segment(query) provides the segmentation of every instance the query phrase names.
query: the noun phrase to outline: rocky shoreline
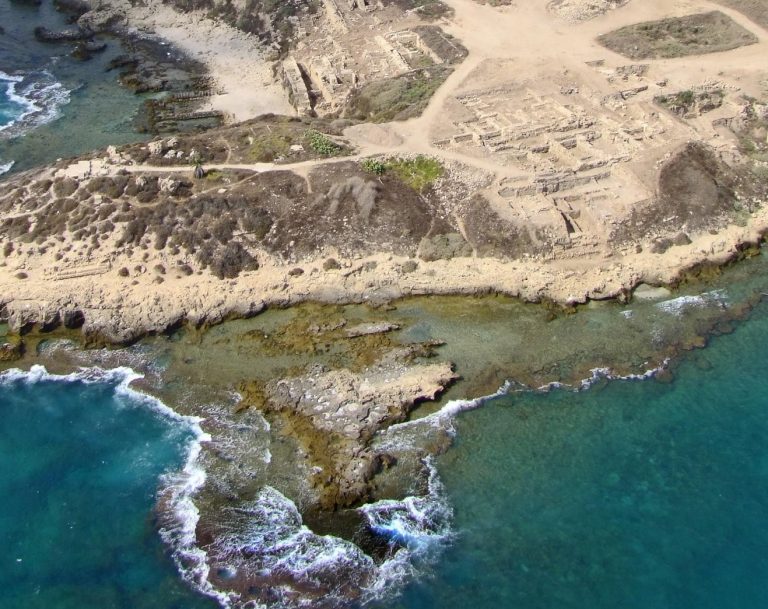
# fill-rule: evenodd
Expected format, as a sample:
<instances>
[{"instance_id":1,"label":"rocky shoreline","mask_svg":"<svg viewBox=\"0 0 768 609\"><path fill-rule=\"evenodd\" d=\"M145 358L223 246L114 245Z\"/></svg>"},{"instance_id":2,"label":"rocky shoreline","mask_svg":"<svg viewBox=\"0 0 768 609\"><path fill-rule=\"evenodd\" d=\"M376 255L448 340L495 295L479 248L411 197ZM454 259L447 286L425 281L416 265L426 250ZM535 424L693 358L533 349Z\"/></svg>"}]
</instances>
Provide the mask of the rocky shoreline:
<instances>
[{"instance_id":1,"label":"rocky shoreline","mask_svg":"<svg viewBox=\"0 0 768 609\"><path fill-rule=\"evenodd\" d=\"M426 456L440 454L451 445L451 417L479 403L433 404L466 371L466 360L474 358L471 345L454 344L461 355L455 367L445 349L458 339L450 334L447 346L435 339L411 343L410 326L385 306L360 312L353 307L303 307L265 311L248 321L234 321L199 332L181 330L170 337L146 338L133 348L55 351L56 338L81 336L80 331L30 332L30 351L25 360L68 359L70 367L98 365L107 368L144 362L149 379L140 385L185 415L203 418L202 428L211 437L203 445L198 465L207 472L207 481L194 498L199 514L194 547L203 550L210 575L206 581L220 591L241 595L235 605L254 599L268 603L279 597L289 604L313 597L320 607L324 594L340 593L343 598L361 599L379 576L379 563L406 546L375 533L366 513L378 509L402 513L402 499L428 501ZM556 322L546 335L540 326L522 348L498 327L496 352L508 343L510 352L522 351L518 370L493 357L492 365L519 381L539 383L547 379L573 383L590 377L590 368L607 363L593 348L607 342L593 331L592 307L560 317L578 327L587 315L586 337L566 337ZM640 322L652 338L652 356L632 343L632 321L618 322L628 336L612 330L613 341L640 359L629 369L640 372L682 349L703 347L710 332L726 332L731 321L746 316L755 299L729 301L708 283L708 307L694 303L685 318L669 312L669 327L687 326L677 339L667 335L667 328ZM340 559L306 574L300 561L291 569L273 570L275 534L281 541L277 545L288 553L287 539L323 549L319 536L331 534L338 545ZM668 307L685 306L686 298L645 286L637 292L636 310L648 299L668 299ZM162 496L157 510L162 527L170 527L178 515ZM552 359L541 360L535 352L552 343L552 335L563 341ZM450 325L472 325L475 312L469 307L450 318ZM567 350L578 356L579 365L566 374L558 368ZM532 307L541 326L550 326L542 308ZM435 414L415 419L411 416L420 405ZM460 395L478 395L475 384L462 386ZM170 367L152 370L154 360L171 361ZM410 315L415 322L431 319L427 313ZM226 389L236 389L238 396L220 399ZM213 405L198 383L208 383ZM607 304L605 315L624 320ZM83 319L71 315L66 322L74 327ZM264 459L265 444L273 454ZM520 326L532 325L526 315ZM482 386L495 387L491 379ZM394 304L407 309L406 301Z\"/></svg>"},{"instance_id":2,"label":"rocky shoreline","mask_svg":"<svg viewBox=\"0 0 768 609\"><path fill-rule=\"evenodd\" d=\"M199 327L305 302L382 304L413 295L503 294L529 302L551 302L568 307L596 300L627 299L638 284L673 285L701 266L727 264L761 243L768 226L760 161L768 110L758 98L734 94L724 84L716 97L739 108L736 117L701 122L701 108L686 108L687 132L661 115L670 107L669 96L646 121L659 120L671 139L633 163L632 205L615 198L600 184L627 156L601 160L598 148L585 150L589 179L580 177L582 169L543 172L528 186L510 187L518 179L505 160L469 149L458 151L435 137L433 122L446 98L438 94L418 119L374 126L331 114L324 119L269 115L227 127L107 150L18 175L0 182L2 262L0 268L0 312L16 334L35 326L78 328L90 342L124 344L186 324ZM195 12L178 14L153 2L145 8L102 1L70 5L81 32L111 32L141 41L141 30L155 26L174 35L200 16ZM125 80L152 91L165 80L141 62L127 57ZM472 48L457 73L466 80L486 78L487 66L472 59ZM540 161L545 166L581 147L576 138L559 148ZM623 79L644 77L648 66L623 66ZM157 116L154 121L177 131L180 125ZM457 87L452 75L444 88Z\"/></svg>"},{"instance_id":3,"label":"rocky shoreline","mask_svg":"<svg viewBox=\"0 0 768 609\"><path fill-rule=\"evenodd\" d=\"M151 34L139 32L131 24L126 11L121 7L108 3L75 0L55 3L56 10L65 15L70 25L60 29L37 26L33 33L37 40L58 47L71 48L69 55L79 61L88 62L96 53L101 53L111 44L118 44L123 52L109 62L108 71L116 71L119 83L139 96L149 93L163 97L146 100L135 119L135 130L154 134L198 130L220 125L224 116L218 113L195 119L203 102L215 89L205 64L191 57L176 45Z\"/></svg>"},{"instance_id":4,"label":"rocky shoreline","mask_svg":"<svg viewBox=\"0 0 768 609\"><path fill-rule=\"evenodd\" d=\"M433 357L432 344L396 348L385 353L383 357L358 373L347 369L329 370L319 364L302 376L274 379L264 384L244 383L239 390L243 397L239 407L256 408L269 418L280 423L281 432L299 439L313 465L311 483L319 492L318 508L330 511L357 506L372 499L370 484L376 474L396 463L394 455L372 451L371 442L376 434L405 419L418 402L433 400L457 378L450 363L426 364L413 362L418 358Z\"/></svg>"},{"instance_id":5,"label":"rocky shoreline","mask_svg":"<svg viewBox=\"0 0 768 609\"><path fill-rule=\"evenodd\" d=\"M12 332L21 335L35 328L46 332L60 327L82 331L86 344L129 344L147 335L166 333L186 324L196 328L209 327L231 319L248 318L270 308L283 308L303 303L384 305L409 296L438 295L480 296L494 294L509 296L531 303L551 302L566 309L594 300L628 302L634 289L641 284L671 287L706 268L725 266L738 261L759 246L768 230L768 217L760 217L754 226L729 230L726 235L708 236L690 244L673 248L671 254L653 256L649 264L643 260L621 262L583 271L547 268L546 263L470 259L419 263L414 271L402 271L413 259L388 255L344 262L336 271L322 271L322 260L314 262L301 277L292 276L286 266L270 269L269 285L261 281L251 283L247 274L236 282L223 282L214 278L199 278L187 286L153 286L153 299L146 299L141 288L125 292L110 284L99 286L91 277L56 281L56 293L51 294L47 280L38 285L12 277L0 284L0 318L8 324ZM140 286L151 281L143 271L138 280ZM223 285L227 287L224 293L218 287Z\"/></svg>"}]
</instances>

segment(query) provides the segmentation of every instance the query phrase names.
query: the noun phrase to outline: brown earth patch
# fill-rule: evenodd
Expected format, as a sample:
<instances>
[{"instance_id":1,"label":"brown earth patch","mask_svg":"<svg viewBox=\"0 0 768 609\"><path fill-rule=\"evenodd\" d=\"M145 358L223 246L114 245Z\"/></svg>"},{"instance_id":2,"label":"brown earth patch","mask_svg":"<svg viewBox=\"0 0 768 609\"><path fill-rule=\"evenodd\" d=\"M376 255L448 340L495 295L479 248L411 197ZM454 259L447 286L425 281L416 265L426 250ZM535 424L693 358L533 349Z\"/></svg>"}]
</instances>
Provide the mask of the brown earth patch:
<instances>
[{"instance_id":1,"label":"brown earth patch","mask_svg":"<svg viewBox=\"0 0 768 609\"><path fill-rule=\"evenodd\" d=\"M611 50L635 60L653 58L671 58L726 51L758 42L758 38L722 12L713 11L705 13L645 22L627 26L599 36L598 41Z\"/></svg>"},{"instance_id":2,"label":"brown earth patch","mask_svg":"<svg viewBox=\"0 0 768 609\"><path fill-rule=\"evenodd\" d=\"M768 2L765 0L715 0L717 3L740 12L762 27L768 28Z\"/></svg>"},{"instance_id":3,"label":"brown earth patch","mask_svg":"<svg viewBox=\"0 0 768 609\"><path fill-rule=\"evenodd\" d=\"M649 203L634 210L627 222L612 234L612 240L627 241L643 236L651 236L655 233L671 233L676 230L698 232L720 228L740 213L749 212L760 198L765 196L768 189L765 183L760 183L747 167L732 168L719 159L712 149L696 141L688 144L667 160L660 170L656 196ZM679 236L680 244L670 240L669 245L683 244L684 238Z\"/></svg>"}]
</instances>

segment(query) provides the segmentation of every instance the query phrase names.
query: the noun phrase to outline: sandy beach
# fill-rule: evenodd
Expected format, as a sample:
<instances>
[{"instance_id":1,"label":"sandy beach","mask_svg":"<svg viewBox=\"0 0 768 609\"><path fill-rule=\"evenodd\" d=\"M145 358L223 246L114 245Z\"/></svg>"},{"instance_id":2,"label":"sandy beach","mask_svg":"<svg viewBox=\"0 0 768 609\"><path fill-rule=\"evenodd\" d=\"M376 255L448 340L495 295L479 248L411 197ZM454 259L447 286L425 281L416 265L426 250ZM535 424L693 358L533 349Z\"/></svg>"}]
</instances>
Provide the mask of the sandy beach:
<instances>
[{"instance_id":1,"label":"sandy beach","mask_svg":"<svg viewBox=\"0 0 768 609\"><path fill-rule=\"evenodd\" d=\"M205 64L216 84L217 93L208 99L203 109L218 110L226 115L228 122L239 122L268 113L291 115L295 112L289 102L285 91L273 74L273 63L265 58L266 52L255 36L243 32L224 23L207 18L202 11L181 13L156 0L151 0L143 6L124 6L124 10L129 28L141 33L154 35L172 44L189 56Z\"/></svg>"}]
</instances>

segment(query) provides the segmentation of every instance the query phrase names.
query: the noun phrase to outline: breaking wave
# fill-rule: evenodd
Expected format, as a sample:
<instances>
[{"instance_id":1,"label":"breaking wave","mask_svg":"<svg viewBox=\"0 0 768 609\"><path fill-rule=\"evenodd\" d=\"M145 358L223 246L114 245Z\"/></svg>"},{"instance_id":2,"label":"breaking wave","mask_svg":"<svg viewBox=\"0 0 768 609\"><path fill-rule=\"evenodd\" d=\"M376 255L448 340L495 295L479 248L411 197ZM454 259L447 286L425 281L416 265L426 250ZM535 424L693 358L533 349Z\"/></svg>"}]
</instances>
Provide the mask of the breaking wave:
<instances>
[{"instance_id":1,"label":"breaking wave","mask_svg":"<svg viewBox=\"0 0 768 609\"><path fill-rule=\"evenodd\" d=\"M210 523L203 523L207 540L203 545L198 537L201 514L195 501L208 476L201 462L202 446L212 438L202 430L200 418L181 415L157 399L130 388L130 384L143 376L127 367L108 369L87 366L69 375L52 375L42 366L33 366L29 371L11 370L0 374L0 383L53 381L62 382L105 383L114 385L116 395L123 395L187 427L193 432L183 469L162 476L158 504L161 537L168 546L182 578L199 592L216 600L223 607L255 607L328 609L352 604L363 605L396 595L406 583L427 572L453 538L453 512L431 455L422 460L426 477L426 491L399 499L384 499L357 508L363 529L381 550L368 554L358 543L334 536L316 534L305 524L297 505L273 486L262 486L249 500L219 509ZM377 448L408 449L418 445L424 430L456 433L452 423L459 413L479 407L489 400L518 391L532 390L509 381L495 393L475 400L452 400L432 415L393 426L378 435ZM540 392L560 388L582 391L601 379L647 379L666 367L667 362L643 374L619 377L607 369L593 369L592 376L573 388L554 384L539 388Z\"/></svg>"},{"instance_id":2,"label":"breaking wave","mask_svg":"<svg viewBox=\"0 0 768 609\"><path fill-rule=\"evenodd\" d=\"M358 509L365 525L387 548L384 556L374 559L353 542L334 536L316 534L305 525L296 504L273 487L263 486L252 500L235 507L224 508L215 517L222 526L211 543L201 549L197 536L200 513L194 499L208 478L200 460L203 444L212 438L201 429L202 419L179 414L158 399L130 388L130 383L143 377L127 366L110 369L86 367L67 375L50 374L43 366L35 365L28 371L13 369L0 374L0 383L78 382L114 384L114 392L189 428L193 432L183 469L162 476L158 505L160 516L160 536L168 546L182 578L200 592L215 599L224 607L243 605L251 607L253 603L239 603L238 582L263 590L263 602L272 607L331 607L355 601L362 604L396 592L437 555L436 551L450 539L452 513L432 459L424 459L427 479L427 494L371 503Z\"/></svg>"},{"instance_id":3,"label":"breaking wave","mask_svg":"<svg viewBox=\"0 0 768 609\"><path fill-rule=\"evenodd\" d=\"M358 509L369 531L388 546L383 558L375 559L353 542L330 535L319 535L306 526L295 503L271 486L262 487L252 500L234 507L224 508L217 517L219 528L212 543L206 547L207 560L217 588L231 590L222 604L229 605L239 600L241 591L258 591L256 601L272 607L343 607L352 602L363 604L396 593L405 583L418 575L422 567L432 562L438 551L450 539L452 514L432 460L427 458L428 492L423 496L410 496L398 501L386 500L364 505Z\"/></svg>"},{"instance_id":4,"label":"breaking wave","mask_svg":"<svg viewBox=\"0 0 768 609\"><path fill-rule=\"evenodd\" d=\"M82 367L79 371L64 375L50 374L44 366L34 364L29 371L13 369L0 373L0 384L24 383L29 385L44 382L77 382L87 384L103 383L114 386L115 395L128 398L132 404L140 404L175 422L183 425L192 431L193 437L188 446L187 457L183 468L180 472L164 475L162 482L164 489L160 494L167 496L172 507L174 516L160 532L162 538L172 549L173 557L183 578L201 592L216 599L225 604L228 600L212 588L207 580L207 569L205 554L195 548L195 530L198 514L192 498L205 482L205 472L197 464L203 443L211 439L200 427L201 418L181 415L158 399L131 388L130 384L144 376L127 367L105 369L98 367Z\"/></svg>"},{"instance_id":5,"label":"breaking wave","mask_svg":"<svg viewBox=\"0 0 768 609\"><path fill-rule=\"evenodd\" d=\"M372 531L386 538L395 544L417 553L433 545L434 541L448 539L451 534L450 523L452 519L452 511L445 498L444 490L431 456L424 460L429 472L428 491L427 496L410 496L401 501L391 500L383 500L358 508L365 516L369 526Z\"/></svg>"},{"instance_id":6,"label":"breaking wave","mask_svg":"<svg viewBox=\"0 0 768 609\"><path fill-rule=\"evenodd\" d=\"M9 100L20 108L18 115L11 121L0 126L0 134L7 136L15 136L33 127L50 122L60 116L60 107L70 102L70 92L47 71L41 70L24 74L12 75L0 71L0 85L6 85L5 94Z\"/></svg>"}]
</instances>

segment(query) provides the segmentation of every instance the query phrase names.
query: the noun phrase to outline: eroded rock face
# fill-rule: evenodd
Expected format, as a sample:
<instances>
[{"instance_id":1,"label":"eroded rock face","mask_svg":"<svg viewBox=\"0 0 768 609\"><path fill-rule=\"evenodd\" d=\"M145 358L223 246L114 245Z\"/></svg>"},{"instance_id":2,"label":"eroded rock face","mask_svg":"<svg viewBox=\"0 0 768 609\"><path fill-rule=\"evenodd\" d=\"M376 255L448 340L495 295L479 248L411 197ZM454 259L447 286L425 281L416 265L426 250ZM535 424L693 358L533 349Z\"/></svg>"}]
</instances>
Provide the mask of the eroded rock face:
<instances>
[{"instance_id":1,"label":"eroded rock face","mask_svg":"<svg viewBox=\"0 0 768 609\"><path fill-rule=\"evenodd\" d=\"M766 195L766 186L760 183L746 167L731 167L719 158L709 146L699 142L690 142L674 153L662 166L659 173L656 197L646 205L635 209L628 220L614 231L614 236L626 241L656 233L667 234L671 245L683 244L686 240L679 237L681 232L703 232L709 229L716 229L726 224L734 213L740 210L752 211L757 208Z\"/></svg>"},{"instance_id":2,"label":"eroded rock face","mask_svg":"<svg viewBox=\"0 0 768 609\"><path fill-rule=\"evenodd\" d=\"M296 437L305 448L315 468L312 482L319 492L320 508L329 509L353 506L365 500L369 494L369 484L377 472L392 461L387 455L378 454L370 448L370 442L376 432L404 420L416 403L435 399L457 377L450 363L413 363L414 358L430 354L432 344L400 347L391 351L374 364L359 372L343 369L329 371L319 366L304 375L270 381L263 387L245 386L244 402L251 403L277 418L283 427L283 433Z\"/></svg>"}]
</instances>

